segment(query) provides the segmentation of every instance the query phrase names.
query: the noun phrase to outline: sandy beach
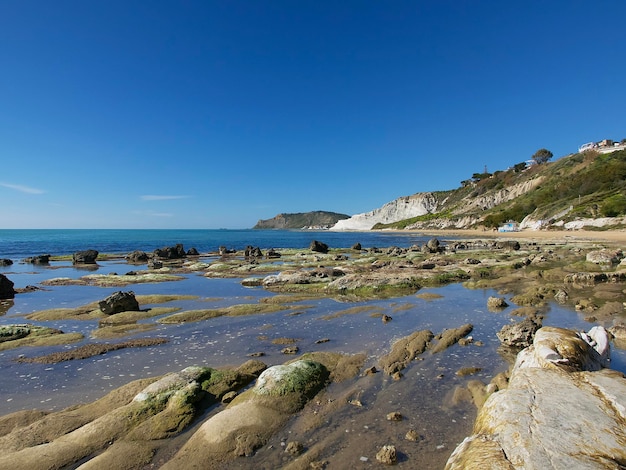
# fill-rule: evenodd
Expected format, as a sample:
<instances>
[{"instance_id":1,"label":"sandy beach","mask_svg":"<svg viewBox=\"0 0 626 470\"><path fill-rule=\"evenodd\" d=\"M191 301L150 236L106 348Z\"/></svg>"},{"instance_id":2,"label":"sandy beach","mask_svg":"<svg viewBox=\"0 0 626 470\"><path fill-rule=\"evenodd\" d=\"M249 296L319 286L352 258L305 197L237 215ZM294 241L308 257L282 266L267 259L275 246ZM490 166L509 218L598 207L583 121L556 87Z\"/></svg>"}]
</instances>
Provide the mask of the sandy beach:
<instances>
[{"instance_id":1,"label":"sandy beach","mask_svg":"<svg viewBox=\"0 0 626 470\"><path fill-rule=\"evenodd\" d=\"M560 231L526 230L515 232L502 232L467 229L455 229L453 230L431 230L415 232L441 238L449 237L462 238L506 238L524 240L540 240L544 241L548 240L563 241L600 241L616 243L626 242L626 230L588 231L590 230Z\"/></svg>"}]
</instances>

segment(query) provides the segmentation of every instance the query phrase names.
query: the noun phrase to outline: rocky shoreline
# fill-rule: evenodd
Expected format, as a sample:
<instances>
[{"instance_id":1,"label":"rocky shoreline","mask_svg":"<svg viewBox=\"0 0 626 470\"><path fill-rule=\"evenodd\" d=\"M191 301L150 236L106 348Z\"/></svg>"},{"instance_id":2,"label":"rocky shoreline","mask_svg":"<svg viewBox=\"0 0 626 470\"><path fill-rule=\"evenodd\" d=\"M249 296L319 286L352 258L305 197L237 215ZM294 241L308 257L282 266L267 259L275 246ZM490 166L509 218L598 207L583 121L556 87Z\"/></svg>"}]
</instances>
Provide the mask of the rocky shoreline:
<instances>
[{"instance_id":1,"label":"rocky shoreline","mask_svg":"<svg viewBox=\"0 0 626 470\"><path fill-rule=\"evenodd\" d=\"M251 247L242 253L190 254L179 246L160 252L160 256L127 255L134 268L125 274L87 274L77 279L50 278L48 285L101 285L125 287L144 282L172 282L191 273L211 278L234 278L274 293L270 301L217 308L168 312L166 296L149 299L136 296L137 307L113 308L103 300L77 308L45 310L29 314L27 319L41 323L53 319L91 319L99 322L97 334L119 339L148 326L154 316L160 324L186 324L224 316L256 315L283 310L297 314L302 301L331 297L343 302L401 297L425 287L461 282L468 288L495 289L518 307L511 316L512 327L498 335L511 360L511 371L493 377L487 383L473 378L471 363L456 373L469 378L455 393L455 400L472 402L479 415L473 433L450 457L447 468L484 468L485 457L496 468L544 468L548 442L554 435L544 430L546 422L570 436L610 444L592 446L597 452L550 454L550 459L577 468L619 468L626 460L617 450L626 448L625 430L626 382L622 373L589 366L600 352L599 344L625 347L624 304L626 261L620 248L625 232L596 238L582 234L548 237L526 234L466 233L465 240L439 241L452 233L437 232L438 236L422 246L339 249L312 243L308 250L275 250L265 253ZM312 351L301 355L294 348L295 359L271 367L255 359L230 369L190 368L158 378L136 380L95 402L52 413L33 411L16 412L0 418L0 467L23 468L221 468L235 464L240 468L340 468L346 462L334 460L334 449L343 438L334 419L376 411L367 405L384 399L419 362L459 347L481 348L472 338L473 324L463 324L437 331L417 330L398 340L381 357ZM351 466L366 469L376 461L411 468L443 468L446 458L415 460L414 453L402 449L407 443L424 441L423 430L399 425L398 438L378 443L373 456ZM607 339L541 327L542 311L549 302L557 302L585 314L590 325L601 327ZM3 328L1 345L4 349L36 340L58 345L63 332L26 332L28 325L19 330ZM543 418L527 426L541 430L521 441L506 437L523 435L513 427L522 421L507 414L513 403L520 403L519 415L530 407ZM553 401L539 399L557 386L576 399L565 403L573 413L563 414ZM598 415L585 415L600 386L614 402ZM287 429L307 440L280 439L281 453L272 444ZM407 424L402 411L391 410L383 420ZM488 301L495 312L507 306L504 297ZM382 324L393 321L393 312L382 311L379 317ZM520 389L534 396L534 403L524 405ZM590 430L580 423L599 423L603 418L613 419ZM530 351L538 354L534 360L526 359ZM531 449L516 455L513 449ZM546 417L555 412L560 419Z\"/></svg>"}]
</instances>

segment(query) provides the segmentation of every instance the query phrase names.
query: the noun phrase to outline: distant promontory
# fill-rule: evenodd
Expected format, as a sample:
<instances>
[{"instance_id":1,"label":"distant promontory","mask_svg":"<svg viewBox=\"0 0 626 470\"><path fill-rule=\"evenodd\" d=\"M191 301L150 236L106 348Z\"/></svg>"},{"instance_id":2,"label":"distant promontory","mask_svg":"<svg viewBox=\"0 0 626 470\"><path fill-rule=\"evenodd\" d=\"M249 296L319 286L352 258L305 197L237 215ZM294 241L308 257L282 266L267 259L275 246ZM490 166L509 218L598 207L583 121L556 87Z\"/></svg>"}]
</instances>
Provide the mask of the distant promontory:
<instances>
[{"instance_id":1,"label":"distant promontory","mask_svg":"<svg viewBox=\"0 0 626 470\"><path fill-rule=\"evenodd\" d=\"M322 211L314 211L303 213L282 213L275 216L274 218L265 220L259 220L253 229L327 229L335 225L338 221L350 218L349 215L332 212Z\"/></svg>"}]
</instances>

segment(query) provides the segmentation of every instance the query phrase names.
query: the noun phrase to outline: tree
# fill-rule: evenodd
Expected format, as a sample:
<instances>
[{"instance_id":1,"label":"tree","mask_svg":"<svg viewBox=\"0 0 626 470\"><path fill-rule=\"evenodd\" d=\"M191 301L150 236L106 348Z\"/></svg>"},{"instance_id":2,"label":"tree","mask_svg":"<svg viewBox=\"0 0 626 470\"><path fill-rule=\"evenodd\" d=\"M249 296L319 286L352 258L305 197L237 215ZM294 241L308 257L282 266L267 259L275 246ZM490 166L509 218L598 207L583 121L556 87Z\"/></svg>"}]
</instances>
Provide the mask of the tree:
<instances>
[{"instance_id":1,"label":"tree","mask_svg":"<svg viewBox=\"0 0 626 470\"><path fill-rule=\"evenodd\" d=\"M532 157L532 158L537 164L541 164L545 163L550 160L553 156L552 152L544 148L542 148L537 151Z\"/></svg>"}]
</instances>

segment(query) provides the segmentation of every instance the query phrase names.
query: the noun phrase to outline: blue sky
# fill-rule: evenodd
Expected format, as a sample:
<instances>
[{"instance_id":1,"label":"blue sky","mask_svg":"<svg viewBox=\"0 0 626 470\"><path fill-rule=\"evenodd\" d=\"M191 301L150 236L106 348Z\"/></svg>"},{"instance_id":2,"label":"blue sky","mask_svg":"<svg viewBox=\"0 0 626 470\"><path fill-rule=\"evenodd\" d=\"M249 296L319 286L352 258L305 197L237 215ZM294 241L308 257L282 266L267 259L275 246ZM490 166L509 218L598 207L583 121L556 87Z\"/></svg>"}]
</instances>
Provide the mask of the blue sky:
<instances>
[{"instance_id":1,"label":"blue sky","mask_svg":"<svg viewBox=\"0 0 626 470\"><path fill-rule=\"evenodd\" d=\"M575 151L584 142L626 138L626 37L624 1L418 1L270 1L0 0L0 228L248 228L279 213L324 210L352 214L369 211L398 197L424 191L453 189L476 172L501 170L529 158L538 148L549 148L557 158Z\"/></svg>"}]
</instances>

